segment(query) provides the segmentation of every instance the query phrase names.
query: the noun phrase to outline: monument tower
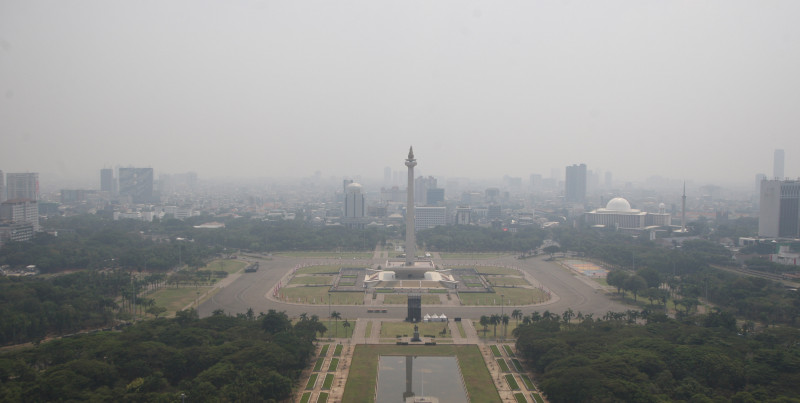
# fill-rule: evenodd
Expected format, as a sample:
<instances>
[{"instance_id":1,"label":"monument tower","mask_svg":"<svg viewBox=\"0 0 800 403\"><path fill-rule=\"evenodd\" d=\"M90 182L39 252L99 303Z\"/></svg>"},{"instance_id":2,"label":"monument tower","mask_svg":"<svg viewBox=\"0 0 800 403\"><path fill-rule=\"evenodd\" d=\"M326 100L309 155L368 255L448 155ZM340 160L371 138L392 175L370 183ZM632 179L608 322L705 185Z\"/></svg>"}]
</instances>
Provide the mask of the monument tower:
<instances>
[{"instance_id":1,"label":"monument tower","mask_svg":"<svg viewBox=\"0 0 800 403\"><path fill-rule=\"evenodd\" d=\"M408 266L414 266L416 253L415 230L414 192L414 168L417 164L416 160L413 153L413 147L410 147L408 157L405 162L405 164L408 168L407 202L406 213L406 234L405 247L406 257L405 264Z\"/></svg>"}]
</instances>

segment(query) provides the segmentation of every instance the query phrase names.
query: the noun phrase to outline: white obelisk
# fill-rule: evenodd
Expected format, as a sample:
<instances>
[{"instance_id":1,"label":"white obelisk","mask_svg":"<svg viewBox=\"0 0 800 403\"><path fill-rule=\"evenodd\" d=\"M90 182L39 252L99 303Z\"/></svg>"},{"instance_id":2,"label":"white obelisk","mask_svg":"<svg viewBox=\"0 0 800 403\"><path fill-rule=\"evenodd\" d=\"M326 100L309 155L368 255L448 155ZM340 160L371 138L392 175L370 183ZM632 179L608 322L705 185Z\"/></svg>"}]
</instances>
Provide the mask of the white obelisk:
<instances>
[{"instance_id":1,"label":"white obelisk","mask_svg":"<svg viewBox=\"0 0 800 403\"><path fill-rule=\"evenodd\" d=\"M413 147L410 147L408 157L405 162L405 164L408 168L407 202L406 213L406 237L405 241L406 263L405 261L406 266L413 266L415 261L416 252L415 231L414 187L414 168L417 164L413 154Z\"/></svg>"}]
</instances>

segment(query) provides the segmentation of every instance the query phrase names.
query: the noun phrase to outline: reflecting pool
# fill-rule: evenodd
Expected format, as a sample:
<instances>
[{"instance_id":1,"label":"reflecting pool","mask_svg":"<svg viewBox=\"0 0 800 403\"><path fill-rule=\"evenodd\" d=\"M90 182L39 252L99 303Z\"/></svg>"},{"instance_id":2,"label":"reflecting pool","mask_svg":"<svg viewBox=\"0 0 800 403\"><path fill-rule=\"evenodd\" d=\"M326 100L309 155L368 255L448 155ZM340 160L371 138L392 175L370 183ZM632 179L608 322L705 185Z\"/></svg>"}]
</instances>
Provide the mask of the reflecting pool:
<instances>
[{"instance_id":1,"label":"reflecting pool","mask_svg":"<svg viewBox=\"0 0 800 403\"><path fill-rule=\"evenodd\" d=\"M416 396L425 396L438 398L439 403L462 403L467 401L467 395L462 382L457 359L453 357L407 356L380 356L378 367L377 398L376 403L404 403L407 397Z\"/></svg>"}]
</instances>

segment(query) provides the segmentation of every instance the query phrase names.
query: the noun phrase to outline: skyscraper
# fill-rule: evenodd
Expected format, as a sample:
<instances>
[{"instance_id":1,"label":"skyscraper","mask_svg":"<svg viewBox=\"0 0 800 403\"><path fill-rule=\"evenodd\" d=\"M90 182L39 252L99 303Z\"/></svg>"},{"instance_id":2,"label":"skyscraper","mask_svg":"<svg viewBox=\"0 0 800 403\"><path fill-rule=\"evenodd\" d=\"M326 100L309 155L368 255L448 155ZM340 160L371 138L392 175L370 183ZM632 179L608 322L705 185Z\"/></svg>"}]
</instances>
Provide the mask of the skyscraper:
<instances>
[{"instance_id":1,"label":"skyscraper","mask_svg":"<svg viewBox=\"0 0 800 403\"><path fill-rule=\"evenodd\" d=\"M105 168L106 169L101 169L100 174L101 183L100 190L106 192L113 193L114 189L114 185L113 184L114 180L113 169Z\"/></svg>"},{"instance_id":2,"label":"skyscraper","mask_svg":"<svg viewBox=\"0 0 800 403\"><path fill-rule=\"evenodd\" d=\"M413 147L410 147L408 157L405 162L405 164L408 168L407 193L406 220L406 260L405 264L408 266L413 266L415 261L416 249L415 233L414 194L414 168L417 164L416 160L413 153Z\"/></svg>"},{"instance_id":3,"label":"skyscraper","mask_svg":"<svg viewBox=\"0 0 800 403\"><path fill-rule=\"evenodd\" d=\"M565 201L572 203L582 203L585 201L587 184L587 168L585 164L578 165L566 166L565 193Z\"/></svg>"},{"instance_id":4,"label":"skyscraper","mask_svg":"<svg viewBox=\"0 0 800 403\"><path fill-rule=\"evenodd\" d=\"M350 183L346 188L344 208L344 216L342 219L342 223L349 228L358 228L363 229L365 226L364 218L366 214L365 201L364 195L362 193L362 186L357 183Z\"/></svg>"},{"instance_id":5,"label":"skyscraper","mask_svg":"<svg viewBox=\"0 0 800 403\"><path fill-rule=\"evenodd\" d=\"M130 196L133 203L149 203L154 202L153 193L153 168L119 168L119 194L122 196Z\"/></svg>"},{"instance_id":6,"label":"skyscraper","mask_svg":"<svg viewBox=\"0 0 800 403\"><path fill-rule=\"evenodd\" d=\"M784 159L785 157L783 149L776 149L774 152L774 158L773 175L775 180L784 180Z\"/></svg>"},{"instance_id":7,"label":"skyscraper","mask_svg":"<svg viewBox=\"0 0 800 403\"><path fill-rule=\"evenodd\" d=\"M758 233L759 237L778 238L800 238L800 181L790 180L765 180L761 182L759 213L759 224Z\"/></svg>"},{"instance_id":8,"label":"skyscraper","mask_svg":"<svg viewBox=\"0 0 800 403\"><path fill-rule=\"evenodd\" d=\"M7 196L7 200L27 199L35 201L39 199L39 188L38 173L8 173L6 176Z\"/></svg>"}]
</instances>

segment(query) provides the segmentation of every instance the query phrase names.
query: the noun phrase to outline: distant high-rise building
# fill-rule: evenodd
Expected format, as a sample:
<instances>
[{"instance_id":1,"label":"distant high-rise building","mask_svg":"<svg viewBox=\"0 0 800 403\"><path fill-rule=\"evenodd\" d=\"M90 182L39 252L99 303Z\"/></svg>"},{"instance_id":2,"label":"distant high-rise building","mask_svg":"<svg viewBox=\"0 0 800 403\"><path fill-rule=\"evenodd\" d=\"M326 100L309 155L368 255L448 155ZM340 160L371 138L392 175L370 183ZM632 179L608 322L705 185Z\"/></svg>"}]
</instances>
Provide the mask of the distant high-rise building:
<instances>
[{"instance_id":1,"label":"distant high-rise building","mask_svg":"<svg viewBox=\"0 0 800 403\"><path fill-rule=\"evenodd\" d=\"M779 180L784 179L784 159L785 157L783 149L776 149L774 152L774 158L773 175L774 179Z\"/></svg>"},{"instance_id":2,"label":"distant high-rise building","mask_svg":"<svg viewBox=\"0 0 800 403\"><path fill-rule=\"evenodd\" d=\"M471 225L471 217L472 211L470 207L466 206L460 206L456 208L455 223L457 225Z\"/></svg>"},{"instance_id":3,"label":"distant high-rise building","mask_svg":"<svg viewBox=\"0 0 800 403\"><path fill-rule=\"evenodd\" d=\"M495 187L491 187L493 188L487 188L484 193L486 202L489 203L495 202L499 200L500 193L500 189Z\"/></svg>"},{"instance_id":4,"label":"distant high-rise building","mask_svg":"<svg viewBox=\"0 0 800 403\"><path fill-rule=\"evenodd\" d=\"M416 231L447 225L446 207L423 206L425 207L415 207L415 217L414 226Z\"/></svg>"},{"instance_id":5,"label":"distant high-rise building","mask_svg":"<svg viewBox=\"0 0 800 403\"><path fill-rule=\"evenodd\" d=\"M100 170L100 183L101 181L100 190L103 191L113 193L114 191L114 178L113 169L109 168L105 168Z\"/></svg>"},{"instance_id":6,"label":"distant high-rise building","mask_svg":"<svg viewBox=\"0 0 800 403\"><path fill-rule=\"evenodd\" d=\"M362 193L362 186L357 183L351 183L346 188L344 208L344 215L342 219L342 224L349 228L364 228L366 223L364 219L366 215L365 200L364 196Z\"/></svg>"},{"instance_id":7,"label":"distant high-rise building","mask_svg":"<svg viewBox=\"0 0 800 403\"><path fill-rule=\"evenodd\" d=\"M150 203L155 202L153 195L153 168L119 168L119 194L122 196L130 196L133 203Z\"/></svg>"},{"instance_id":8,"label":"distant high-rise building","mask_svg":"<svg viewBox=\"0 0 800 403\"><path fill-rule=\"evenodd\" d=\"M582 203L585 201L587 185L587 168L585 164L581 164L579 165L574 165L566 167L565 192L565 201L572 203Z\"/></svg>"},{"instance_id":9,"label":"distant high-rise building","mask_svg":"<svg viewBox=\"0 0 800 403\"><path fill-rule=\"evenodd\" d=\"M441 188L432 188L427 190L426 203L427 205L434 206L444 203L444 199L445 189Z\"/></svg>"},{"instance_id":10,"label":"distant high-rise building","mask_svg":"<svg viewBox=\"0 0 800 403\"><path fill-rule=\"evenodd\" d=\"M415 179L414 183L414 187L415 203L419 205L426 205L430 203L427 200L427 193L429 189L433 189L437 188L438 183L437 179L431 176L425 177L420 176Z\"/></svg>"},{"instance_id":11,"label":"distant high-rise building","mask_svg":"<svg viewBox=\"0 0 800 403\"><path fill-rule=\"evenodd\" d=\"M38 173L8 173L6 176L7 196L7 200L25 199L34 201L39 200L39 188Z\"/></svg>"},{"instance_id":12,"label":"distant high-rise building","mask_svg":"<svg viewBox=\"0 0 800 403\"><path fill-rule=\"evenodd\" d=\"M761 182L760 195L758 236L762 237L775 238L800 238L800 181L790 180L765 180Z\"/></svg>"},{"instance_id":13,"label":"distant high-rise building","mask_svg":"<svg viewBox=\"0 0 800 403\"><path fill-rule=\"evenodd\" d=\"M384 170L384 186L391 186L392 184L392 169L389 167L385 167Z\"/></svg>"},{"instance_id":14,"label":"distant high-rise building","mask_svg":"<svg viewBox=\"0 0 800 403\"><path fill-rule=\"evenodd\" d=\"M760 193L761 185L762 181L767 179L765 174L761 173L755 175L755 193L758 194Z\"/></svg>"}]
</instances>

